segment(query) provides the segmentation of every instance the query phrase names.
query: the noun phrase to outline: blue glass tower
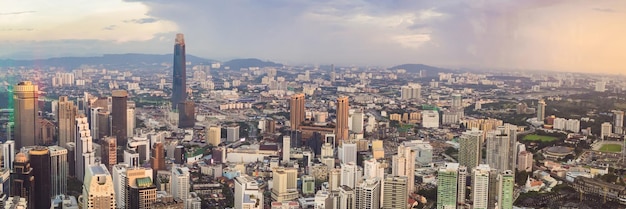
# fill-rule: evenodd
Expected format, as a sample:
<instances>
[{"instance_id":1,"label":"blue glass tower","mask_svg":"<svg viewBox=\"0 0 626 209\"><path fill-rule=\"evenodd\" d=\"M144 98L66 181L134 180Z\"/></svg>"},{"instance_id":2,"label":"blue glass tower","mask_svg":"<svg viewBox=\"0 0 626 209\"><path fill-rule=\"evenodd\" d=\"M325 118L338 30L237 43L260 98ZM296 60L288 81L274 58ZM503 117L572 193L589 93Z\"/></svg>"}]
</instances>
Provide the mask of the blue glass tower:
<instances>
[{"instance_id":1,"label":"blue glass tower","mask_svg":"<svg viewBox=\"0 0 626 209\"><path fill-rule=\"evenodd\" d=\"M172 92L171 101L172 109L176 111L178 104L185 101L187 97L186 88L186 61L184 35L182 34L177 34L176 36L174 49L173 72L173 88Z\"/></svg>"}]
</instances>

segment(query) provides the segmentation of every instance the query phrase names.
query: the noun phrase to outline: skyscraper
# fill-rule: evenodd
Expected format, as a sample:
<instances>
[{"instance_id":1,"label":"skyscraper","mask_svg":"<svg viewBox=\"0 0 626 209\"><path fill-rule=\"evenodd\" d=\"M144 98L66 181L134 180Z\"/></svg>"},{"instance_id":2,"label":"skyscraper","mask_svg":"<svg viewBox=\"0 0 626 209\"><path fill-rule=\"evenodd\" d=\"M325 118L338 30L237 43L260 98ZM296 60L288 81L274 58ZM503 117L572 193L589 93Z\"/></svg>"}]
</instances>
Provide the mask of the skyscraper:
<instances>
[{"instance_id":1,"label":"skyscraper","mask_svg":"<svg viewBox=\"0 0 626 209\"><path fill-rule=\"evenodd\" d=\"M489 165L482 164L477 167L473 169L472 176L472 190L473 208L480 209L487 209L488 207L489 190L490 170Z\"/></svg>"},{"instance_id":2,"label":"skyscraper","mask_svg":"<svg viewBox=\"0 0 626 209\"><path fill-rule=\"evenodd\" d=\"M408 178L405 176L396 176L388 175L384 180L383 190L384 196L383 194L384 199L382 202L383 209L387 209L406 208L407 202L409 197L407 192L408 182Z\"/></svg>"},{"instance_id":3,"label":"skyscraper","mask_svg":"<svg viewBox=\"0 0 626 209\"><path fill-rule=\"evenodd\" d=\"M128 189L129 201L128 208L145 209L149 209L153 208L153 205L156 201L156 188L151 178L149 177L136 178L133 186L129 186Z\"/></svg>"},{"instance_id":4,"label":"skyscraper","mask_svg":"<svg viewBox=\"0 0 626 209\"><path fill-rule=\"evenodd\" d=\"M297 169L293 168L275 167L272 173L273 182L271 194L272 200L280 202L285 201L294 200L298 198L297 184Z\"/></svg>"},{"instance_id":5,"label":"skyscraper","mask_svg":"<svg viewBox=\"0 0 626 209\"><path fill-rule=\"evenodd\" d=\"M337 102L336 113L337 116L336 121L336 129L335 133L336 135L336 139L339 145L340 144L342 143L346 140L348 140L349 132L349 126L348 122L349 116L349 98L346 96L342 96L337 98Z\"/></svg>"},{"instance_id":6,"label":"skyscraper","mask_svg":"<svg viewBox=\"0 0 626 209\"><path fill-rule=\"evenodd\" d=\"M510 124L506 124L498 127L494 131L490 131L487 135L487 155L486 161L492 169L496 169L500 172L506 170L514 170L517 166L517 156L516 147L517 139L516 126Z\"/></svg>"},{"instance_id":7,"label":"skyscraper","mask_svg":"<svg viewBox=\"0 0 626 209\"><path fill-rule=\"evenodd\" d=\"M13 163L15 156L15 149L16 149L15 145L15 141L10 140L5 142L2 145L3 167L4 168L9 170L13 170Z\"/></svg>"},{"instance_id":8,"label":"skyscraper","mask_svg":"<svg viewBox=\"0 0 626 209\"><path fill-rule=\"evenodd\" d=\"M187 88L186 81L186 63L185 46L184 35L180 33L176 35L174 50L173 67L173 77L172 92L171 101L172 109L175 110L177 109L177 105L187 99L187 95L186 88Z\"/></svg>"},{"instance_id":9,"label":"skyscraper","mask_svg":"<svg viewBox=\"0 0 626 209\"><path fill-rule=\"evenodd\" d=\"M36 135L39 129L38 116L39 107L38 106L38 86L29 81L23 81L14 86L13 90L14 110L15 125L14 130L16 148L20 148L26 146L34 146L40 143L35 140L40 138Z\"/></svg>"},{"instance_id":10,"label":"skyscraper","mask_svg":"<svg viewBox=\"0 0 626 209\"><path fill-rule=\"evenodd\" d=\"M34 190L36 191L34 196L35 200L35 209L50 209L51 200L50 202L52 186L51 181L51 164L50 153L47 147L39 147L39 146L29 151L29 157L31 161L31 165L33 169L33 175L35 179L35 183ZM39 201L41 200L47 200L45 201Z\"/></svg>"},{"instance_id":11,"label":"skyscraper","mask_svg":"<svg viewBox=\"0 0 626 209\"><path fill-rule=\"evenodd\" d=\"M189 169L185 167L177 167L173 166L171 172L171 192L174 197L174 198L178 198L182 199L185 204L186 205L189 194L190 180L190 176Z\"/></svg>"},{"instance_id":12,"label":"skyscraper","mask_svg":"<svg viewBox=\"0 0 626 209\"><path fill-rule=\"evenodd\" d=\"M76 162L75 171L76 169L76 177L80 180L84 179L85 173L87 168L95 163L95 153L93 149L93 145L92 138L90 134L89 125L87 122L87 118L83 115L81 115L76 118L76 132L77 136L75 156Z\"/></svg>"},{"instance_id":13,"label":"skyscraper","mask_svg":"<svg viewBox=\"0 0 626 209\"><path fill-rule=\"evenodd\" d=\"M421 85L416 83L409 83L408 85L404 86L401 87L401 99L404 100L420 100L421 98Z\"/></svg>"},{"instance_id":14,"label":"skyscraper","mask_svg":"<svg viewBox=\"0 0 626 209\"><path fill-rule=\"evenodd\" d=\"M291 147L290 142L291 144L291 140L290 136L283 136L282 145L282 163L284 164L289 161L290 157L290 153Z\"/></svg>"},{"instance_id":15,"label":"skyscraper","mask_svg":"<svg viewBox=\"0 0 626 209\"><path fill-rule=\"evenodd\" d=\"M221 127L216 125L212 126L211 125L208 129L208 141L207 143L216 147L217 146L221 143Z\"/></svg>"},{"instance_id":16,"label":"skyscraper","mask_svg":"<svg viewBox=\"0 0 626 209\"><path fill-rule=\"evenodd\" d=\"M356 206L355 194L354 189L351 188L346 186L342 186L340 187L339 188L339 199L338 197L339 207L337 208L346 209L357 209Z\"/></svg>"},{"instance_id":17,"label":"skyscraper","mask_svg":"<svg viewBox=\"0 0 626 209\"><path fill-rule=\"evenodd\" d=\"M338 157L341 163L348 163L352 162L353 163L357 163L357 144L353 142L349 142L347 140L344 144L343 142L338 149Z\"/></svg>"},{"instance_id":18,"label":"skyscraper","mask_svg":"<svg viewBox=\"0 0 626 209\"><path fill-rule=\"evenodd\" d=\"M75 136L76 138L75 130L76 132L75 125L75 120L77 113L77 108L74 104L73 101L69 100L67 96L59 96L57 123L58 121L58 142L59 146L66 146L67 142L75 142Z\"/></svg>"},{"instance_id":19,"label":"skyscraper","mask_svg":"<svg viewBox=\"0 0 626 209\"><path fill-rule=\"evenodd\" d=\"M21 152L15 155L15 160L13 163L13 170L11 174L11 192L10 196L19 197L25 198L28 203L28 208L35 208L35 178L33 175L33 169L30 164L30 162L26 154Z\"/></svg>"},{"instance_id":20,"label":"skyscraper","mask_svg":"<svg viewBox=\"0 0 626 209\"><path fill-rule=\"evenodd\" d=\"M465 168L461 166L457 163L446 163L445 167L438 169L437 188L437 209L456 209L458 203L463 203L465 198L465 172L459 172L460 170L465 171ZM462 201L457 201L457 197L461 199ZM461 182L458 180L464 180ZM458 192L462 190L464 192Z\"/></svg>"},{"instance_id":21,"label":"skyscraper","mask_svg":"<svg viewBox=\"0 0 626 209\"><path fill-rule=\"evenodd\" d=\"M132 138L134 136L135 122L136 122L135 117L135 111L134 102L128 102L127 110L127 119L126 117L127 124L127 136L128 138ZM132 103L132 107L131 105Z\"/></svg>"},{"instance_id":22,"label":"skyscraper","mask_svg":"<svg viewBox=\"0 0 626 209\"><path fill-rule=\"evenodd\" d=\"M542 122L542 124L544 120L546 116L545 117L545 112L546 104L544 100L542 99L540 100L539 100L537 108L537 121Z\"/></svg>"},{"instance_id":23,"label":"skyscraper","mask_svg":"<svg viewBox=\"0 0 626 209\"><path fill-rule=\"evenodd\" d=\"M483 140L483 132L479 130L471 130L463 133L459 139L460 148L459 151L459 161L460 165L465 166L470 170L474 168L480 164L482 157L481 149L482 145L481 143Z\"/></svg>"},{"instance_id":24,"label":"skyscraper","mask_svg":"<svg viewBox=\"0 0 626 209\"><path fill-rule=\"evenodd\" d=\"M263 194L264 190L263 190L255 179L247 175L243 175L235 178L235 189L234 204L235 208L250 209L262 209L264 206L263 202L264 198Z\"/></svg>"},{"instance_id":25,"label":"skyscraper","mask_svg":"<svg viewBox=\"0 0 626 209\"><path fill-rule=\"evenodd\" d=\"M180 128L193 128L195 125L195 103L192 101L185 101L178 104L179 125L177 126Z\"/></svg>"},{"instance_id":26,"label":"skyscraper","mask_svg":"<svg viewBox=\"0 0 626 209\"><path fill-rule=\"evenodd\" d=\"M356 203L356 208L363 209L376 209L380 208L380 202L381 184L380 186L381 179L377 178L370 179L363 179L357 184L355 189Z\"/></svg>"},{"instance_id":27,"label":"skyscraper","mask_svg":"<svg viewBox=\"0 0 626 209\"><path fill-rule=\"evenodd\" d=\"M624 111L613 111L614 119L614 127L613 125L614 130L613 133L617 134L621 134L623 133L624 119Z\"/></svg>"},{"instance_id":28,"label":"skyscraper","mask_svg":"<svg viewBox=\"0 0 626 209\"><path fill-rule=\"evenodd\" d=\"M125 147L127 144L127 105L128 95L127 91L123 90L113 90L112 93L112 124L111 122L112 128L112 136L115 136L117 140L117 147ZM118 162L120 159L118 157Z\"/></svg>"},{"instance_id":29,"label":"skyscraper","mask_svg":"<svg viewBox=\"0 0 626 209\"><path fill-rule=\"evenodd\" d=\"M407 176L407 194L412 194L414 190L414 186L415 158L415 152L409 147L403 145L398 146L398 154L392 157L392 175L399 176Z\"/></svg>"},{"instance_id":30,"label":"skyscraper","mask_svg":"<svg viewBox=\"0 0 626 209\"><path fill-rule=\"evenodd\" d=\"M102 142L102 146L101 155L102 153L101 161L107 168L110 171L112 171L112 167L116 164L117 164L117 144L116 146L117 141L115 137L106 137L102 139L101 144Z\"/></svg>"},{"instance_id":31,"label":"skyscraper","mask_svg":"<svg viewBox=\"0 0 626 209\"><path fill-rule=\"evenodd\" d=\"M343 186L347 186L351 188L355 188L355 186L360 179L362 174L359 171L358 167L355 162L350 162L341 165L341 178L340 185Z\"/></svg>"},{"instance_id":32,"label":"skyscraper","mask_svg":"<svg viewBox=\"0 0 626 209\"><path fill-rule=\"evenodd\" d=\"M98 128L98 137L101 138L108 136L116 136L111 134L111 126L112 119L109 111L105 111L101 110L97 113L97 116L95 122L97 123L96 127Z\"/></svg>"},{"instance_id":33,"label":"skyscraper","mask_svg":"<svg viewBox=\"0 0 626 209\"><path fill-rule=\"evenodd\" d=\"M83 198L83 209L116 209L116 203L115 198L116 196L111 175L104 164L97 164L87 167L84 180L83 192L82 196Z\"/></svg>"},{"instance_id":34,"label":"skyscraper","mask_svg":"<svg viewBox=\"0 0 626 209\"><path fill-rule=\"evenodd\" d=\"M66 148L59 146L52 146L48 147L50 154L51 182L52 186L52 190L51 192L52 196L63 195L61 194L66 194L67 190L67 177L69 174L68 168L69 170L67 158L68 156L68 151Z\"/></svg>"},{"instance_id":35,"label":"skyscraper","mask_svg":"<svg viewBox=\"0 0 626 209\"><path fill-rule=\"evenodd\" d=\"M510 170L508 170L501 172L498 176L498 202L499 208L504 209L511 209L513 208L514 196L514 189L515 181L514 172Z\"/></svg>"},{"instance_id":36,"label":"skyscraper","mask_svg":"<svg viewBox=\"0 0 626 209\"><path fill-rule=\"evenodd\" d=\"M165 162L165 151L163 143L159 142L155 142L154 145L152 153L153 156L151 158L151 165L154 173L153 176L154 177L158 176L156 175L157 171L166 169Z\"/></svg>"},{"instance_id":37,"label":"skyscraper","mask_svg":"<svg viewBox=\"0 0 626 209\"><path fill-rule=\"evenodd\" d=\"M304 123L305 117L305 95L302 93L298 93L300 94L295 94L291 96L290 103L290 118L291 130L298 130L298 129L303 121Z\"/></svg>"},{"instance_id":38,"label":"skyscraper","mask_svg":"<svg viewBox=\"0 0 626 209\"><path fill-rule=\"evenodd\" d=\"M355 133L363 133L363 125L364 115L362 110L357 110L351 115L351 119L352 125L351 124L352 129L351 131Z\"/></svg>"}]
</instances>

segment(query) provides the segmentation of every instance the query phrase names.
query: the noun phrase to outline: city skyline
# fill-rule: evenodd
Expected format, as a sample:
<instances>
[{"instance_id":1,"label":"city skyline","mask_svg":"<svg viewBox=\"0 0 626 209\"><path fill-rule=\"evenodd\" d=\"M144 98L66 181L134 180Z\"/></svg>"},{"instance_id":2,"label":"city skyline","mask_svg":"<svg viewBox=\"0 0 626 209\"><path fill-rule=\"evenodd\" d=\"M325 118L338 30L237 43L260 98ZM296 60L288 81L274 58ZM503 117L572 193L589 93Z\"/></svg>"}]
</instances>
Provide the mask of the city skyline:
<instances>
[{"instance_id":1,"label":"city skyline","mask_svg":"<svg viewBox=\"0 0 626 209\"><path fill-rule=\"evenodd\" d=\"M0 13L0 22L5 26L0 29L0 48L7 49L0 58L30 59L66 56L82 56L131 52L164 54L170 52L169 44L175 33L185 33L194 47L188 49L189 53L208 58L225 60L234 58L255 57L293 65L304 64L374 65L391 66L406 63L418 63L446 67L461 67L495 69L541 69L565 71L589 71L607 73L621 73L626 66L621 50L626 44L622 36L626 30L621 22L625 17L626 2L612 0L594 1L543 1L501 2L489 1L478 3L467 1L438 2L412 1L408 2L328 1L312 3L275 0L268 3L248 2L215 2L193 1L183 4L165 1L111 1L80 5L67 1L61 1L53 5L43 2L11 2Z\"/></svg>"}]
</instances>

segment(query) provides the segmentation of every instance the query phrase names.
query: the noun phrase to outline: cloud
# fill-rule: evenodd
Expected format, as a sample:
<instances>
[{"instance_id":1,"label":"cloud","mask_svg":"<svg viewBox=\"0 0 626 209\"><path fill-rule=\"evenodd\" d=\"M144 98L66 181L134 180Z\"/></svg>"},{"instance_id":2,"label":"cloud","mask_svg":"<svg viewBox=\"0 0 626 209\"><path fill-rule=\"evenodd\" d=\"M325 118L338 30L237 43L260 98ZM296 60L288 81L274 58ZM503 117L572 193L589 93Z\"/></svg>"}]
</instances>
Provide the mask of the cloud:
<instances>
[{"instance_id":1,"label":"cloud","mask_svg":"<svg viewBox=\"0 0 626 209\"><path fill-rule=\"evenodd\" d=\"M620 11L614 10L616 9L606 8L594 8L592 9L599 12L612 13L617 13Z\"/></svg>"},{"instance_id":2,"label":"cloud","mask_svg":"<svg viewBox=\"0 0 626 209\"><path fill-rule=\"evenodd\" d=\"M0 31L23 31L21 32L28 31L32 31L35 29L31 28L0 28Z\"/></svg>"},{"instance_id":3,"label":"cloud","mask_svg":"<svg viewBox=\"0 0 626 209\"><path fill-rule=\"evenodd\" d=\"M28 14L37 12L35 11L19 11L17 12L10 12L0 13L0 16L9 15L13 15Z\"/></svg>"},{"instance_id":4,"label":"cloud","mask_svg":"<svg viewBox=\"0 0 626 209\"><path fill-rule=\"evenodd\" d=\"M153 23L158 21L158 19L154 18L142 18L140 19L136 19L126 20L123 22L128 23L133 23L140 24Z\"/></svg>"},{"instance_id":5,"label":"cloud","mask_svg":"<svg viewBox=\"0 0 626 209\"><path fill-rule=\"evenodd\" d=\"M115 25L111 25L104 27L103 30L114 30L119 26Z\"/></svg>"}]
</instances>

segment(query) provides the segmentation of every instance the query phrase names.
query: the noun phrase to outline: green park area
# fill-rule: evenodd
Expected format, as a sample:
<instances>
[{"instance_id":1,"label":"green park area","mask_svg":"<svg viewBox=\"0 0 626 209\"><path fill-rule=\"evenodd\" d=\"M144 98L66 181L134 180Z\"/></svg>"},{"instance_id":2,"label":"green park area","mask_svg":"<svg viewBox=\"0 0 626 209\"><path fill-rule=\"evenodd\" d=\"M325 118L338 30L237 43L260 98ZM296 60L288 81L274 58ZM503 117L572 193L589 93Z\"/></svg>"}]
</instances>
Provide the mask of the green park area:
<instances>
[{"instance_id":1,"label":"green park area","mask_svg":"<svg viewBox=\"0 0 626 209\"><path fill-rule=\"evenodd\" d=\"M599 150L599 151L604 152L621 152L622 146L621 144L603 144Z\"/></svg>"},{"instance_id":2,"label":"green park area","mask_svg":"<svg viewBox=\"0 0 626 209\"><path fill-rule=\"evenodd\" d=\"M546 142L550 142L554 141L558 139L557 137L550 136L546 136L534 134L530 134L523 137L524 142L525 141L531 141Z\"/></svg>"}]
</instances>

